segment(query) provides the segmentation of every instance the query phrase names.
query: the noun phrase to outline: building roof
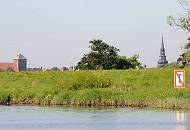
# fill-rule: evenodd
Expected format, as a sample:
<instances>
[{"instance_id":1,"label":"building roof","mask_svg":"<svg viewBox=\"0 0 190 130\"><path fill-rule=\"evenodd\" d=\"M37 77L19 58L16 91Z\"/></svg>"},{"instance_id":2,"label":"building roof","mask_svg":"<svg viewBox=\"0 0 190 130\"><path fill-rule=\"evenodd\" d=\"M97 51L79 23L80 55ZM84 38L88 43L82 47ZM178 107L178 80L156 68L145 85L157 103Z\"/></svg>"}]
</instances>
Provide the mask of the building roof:
<instances>
[{"instance_id":1,"label":"building roof","mask_svg":"<svg viewBox=\"0 0 190 130\"><path fill-rule=\"evenodd\" d=\"M16 65L17 64L11 63L0 63L0 70L6 71L8 68L12 68L14 71L18 71Z\"/></svg>"},{"instance_id":2,"label":"building roof","mask_svg":"<svg viewBox=\"0 0 190 130\"><path fill-rule=\"evenodd\" d=\"M18 55L13 59L26 59L23 55L19 53L20 54L16 54Z\"/></svg>"}]
</instances>

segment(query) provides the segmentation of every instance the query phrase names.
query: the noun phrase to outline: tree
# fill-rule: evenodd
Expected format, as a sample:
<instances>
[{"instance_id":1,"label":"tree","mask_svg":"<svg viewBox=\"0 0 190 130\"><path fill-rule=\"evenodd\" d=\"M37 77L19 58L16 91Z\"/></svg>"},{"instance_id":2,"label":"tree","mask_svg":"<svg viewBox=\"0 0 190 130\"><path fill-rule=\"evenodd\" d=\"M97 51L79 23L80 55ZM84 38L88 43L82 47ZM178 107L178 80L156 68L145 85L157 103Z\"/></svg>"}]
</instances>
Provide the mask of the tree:
<instances>
[{"instance_id":1,"label":"tree","mask_svg":"<svg viewBox=\"0 0 190 130\"><path fill-rule=\"evenodd\" d=\"M170 26L177 27L177 29L181 29L189 33L190 31L190 0L178 0L180 5L181 5L181 6L185 11L185 15L176 17L170 16L168 16L167 21L168 19L168 23ZM188 43L186 43L184 47L184 51L177 60L177 63L182 66L185 67L185 66L189 66L190 64L190 38L188 38Z\"/></svg>"},{"instance_id":2,"label":"tree","mask_svg":"<svg viewBox=\"0 0 190 130\"><path fill-rule=\"evenodd\" d=\"M51 71L59 71L59 68L57 67L53 67L52 66Z\"/></svg>"},{"instance_id":3,"label":"tree","mask_svg":"<svg viewBox=\"0 0 190 130\"><path fill-rule=\"evenodd\" d=\"M170 16L167 17L168 24L171 26L177 27L177 29L181 29L185 31L190 32L190 1L188 0L178 0L180 5L181 5L181 6L185 11L185 15L176 17Z\"/></svg>"},{"instance_id":4,"label":"tree","mask_svg":"<svg viewBox=\"0 0 190 130\"><path fill-rule=\"evenodd\" d=\"M178 64L183 67L188 66L190 65L190 36L188 39L188 43L186 43L184 47L184 51L180 56L177 61Z\"/></svg>"},{"instance_id":5,"label":"tree","mask_svg":"<svg viewBox=\"0 0 190 130\"><path fill-rule=\"evenodd\" d=\"M138 55L134 55L134 56L128 58L125 56L120 56L119 55L117 64L116 69L135 69L139 68L141 64L138 60L139 56Z\"/></svg>"},{"instance_id":6,"label":"tree","mask_svg":"<svg viewBox=\"0 0 190 130\"><path fill-rule=\"evenodd\" d=\"M90 44L89 48L91 49L90 53L84 55L80 62L78 62L77 69L86 70L97 70L101 69L103 70L118 69L122 69L137 68L135 67L139 64L135 63L138 62L140 64L137 59L139 58L136 56L130 58L122 57L118 55L119 49L113 46L109 45L101 40L97 39L98 40L93 40L89 42ZM132 63L133 61L134 63Z\"/></svg>"},{"instance_id":7,"label":"tree","mask_svg":"<svg viewBox=\"0 0 190 130\"><path fill-rule=\"evenodd\" d=\"M12 67L8 67L6 70L6 72L15 72L13 68Z\"/></svg>"}]
</instances>

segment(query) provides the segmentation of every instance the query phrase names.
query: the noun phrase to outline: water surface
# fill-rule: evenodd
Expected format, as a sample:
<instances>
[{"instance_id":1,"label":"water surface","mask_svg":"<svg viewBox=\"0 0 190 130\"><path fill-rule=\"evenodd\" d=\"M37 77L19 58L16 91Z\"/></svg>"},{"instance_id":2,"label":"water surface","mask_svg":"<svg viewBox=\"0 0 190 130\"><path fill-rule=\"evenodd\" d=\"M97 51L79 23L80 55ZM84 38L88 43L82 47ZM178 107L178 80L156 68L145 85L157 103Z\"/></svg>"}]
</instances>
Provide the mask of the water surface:
<instances>
[{"instance_id":1,"label":"water surface","mask_svg":"<svg viewBox=\"0 0 190 130\"><path fill-rule=\"evenodd\" d=\"M91 108L82 109L60 108L62 107L56 108L45 107L29 106L0 106L0 130L190 130L190 113L181 111L163 111L147 110L143 110L127 108L123 108L113 109L115 108L107 109L101 109Z\"/></svg>"}]
</instances>

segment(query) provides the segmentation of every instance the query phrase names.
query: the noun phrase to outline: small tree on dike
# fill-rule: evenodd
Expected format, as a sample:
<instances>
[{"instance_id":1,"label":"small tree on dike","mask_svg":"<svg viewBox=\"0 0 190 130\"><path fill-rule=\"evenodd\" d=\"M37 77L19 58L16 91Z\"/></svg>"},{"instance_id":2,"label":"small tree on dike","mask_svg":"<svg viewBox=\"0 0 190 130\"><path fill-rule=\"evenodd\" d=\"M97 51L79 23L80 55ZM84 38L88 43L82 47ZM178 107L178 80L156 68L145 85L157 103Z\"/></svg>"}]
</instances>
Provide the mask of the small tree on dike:
<instances>
[{"instance_id":1,"label":"small tree on dike","mask_svg":"<svg viewBox=\"0 0 190 130\"><path fill-rule=\"evenodd\" d=\"M135 69L142 64L138 61L139 56L135 55L129 58L125 57L126 56L121 56L118 54L119 50L119 49L106 43L99 39L94 39L96 40L89 41L90 46L88 47L92 50L89 53L84 55L81 60L77 65L77 69L84 70L103 70L122 69Z\"/></svg>"}]
</instances>

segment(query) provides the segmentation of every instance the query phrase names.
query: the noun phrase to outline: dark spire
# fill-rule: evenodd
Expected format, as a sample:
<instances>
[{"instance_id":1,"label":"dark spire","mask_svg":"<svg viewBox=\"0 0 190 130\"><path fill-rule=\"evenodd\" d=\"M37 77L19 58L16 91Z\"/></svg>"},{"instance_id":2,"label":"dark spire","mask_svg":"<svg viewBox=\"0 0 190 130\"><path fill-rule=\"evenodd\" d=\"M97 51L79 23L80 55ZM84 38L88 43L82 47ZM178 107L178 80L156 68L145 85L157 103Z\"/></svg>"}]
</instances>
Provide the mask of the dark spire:
<instances>
[{"instance_id":1,"label":"dark spire","mask_svg":"<svg viewBox=\"0 0 190 130\"><path fill-rule=\"evenodd\" d=\"M162 35L162 40L161 49L164 49L164 44L163 33Z\"/></svg>"},{"instance_id":2,"label":"dark spire","mask_svg":"<svg viewBox=\"0 0 190 130\"><path fill-rule=\"evenodd\" d=\"M167 62L165 52L164 44L163 33L162 35L162 41L160 50L160 54L158 62L158 66L162 66L163 65L168 64L168 60Z\"/></svg>"},{"instance_id":3,"label":"dark spire","mask_svg":"<svg viewBox=\"0 0 190 130\"><path fill-rule=\"evenodd\" d=\"M165 51L164 44L163 33L162 35L162 41L160 51L160 55L164 55L163 54L165 55Z\"/></svg>"}]
</instances>

